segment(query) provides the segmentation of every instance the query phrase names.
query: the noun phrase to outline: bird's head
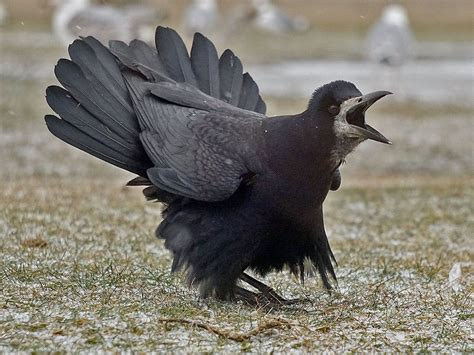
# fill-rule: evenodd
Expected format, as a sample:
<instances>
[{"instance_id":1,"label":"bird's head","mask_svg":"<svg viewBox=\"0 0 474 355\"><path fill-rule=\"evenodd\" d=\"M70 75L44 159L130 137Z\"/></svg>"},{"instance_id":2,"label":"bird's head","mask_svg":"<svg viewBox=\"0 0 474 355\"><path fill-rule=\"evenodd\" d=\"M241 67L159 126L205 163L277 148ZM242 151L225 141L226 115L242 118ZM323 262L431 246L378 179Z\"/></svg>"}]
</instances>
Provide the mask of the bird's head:
<instances>
[{"instance_id":1,"label":"bird's head","mask_svg":"<svg viewBox=\"0 0 474 355\"><path fill-rule=\"evenodd\" d=\"M383 11L381 21L388 25L399 27L404 27L409 25L408 15L406 9L402 5L396 4L392 4L385 7Z\"/></svg>"},{"instance_id":2,"label":"bird's head","mask_svg":"<svg viewBox=\"0 0 474 355\"><path fill-rule=\"evenodd\" d=\"M344 81L334 81L319 88L315 91L310 101L308 109L315 113L325 121L325 124L331 125L334 132L337 159L342 159L354 149L359 144L365 140L369 139L388 144L392 143L379 132L365 122L365 113L370 106L383 97L392 93L387 91L377 91L364 95L358 90L354 84Z\"/></svg>"}]
</instances>

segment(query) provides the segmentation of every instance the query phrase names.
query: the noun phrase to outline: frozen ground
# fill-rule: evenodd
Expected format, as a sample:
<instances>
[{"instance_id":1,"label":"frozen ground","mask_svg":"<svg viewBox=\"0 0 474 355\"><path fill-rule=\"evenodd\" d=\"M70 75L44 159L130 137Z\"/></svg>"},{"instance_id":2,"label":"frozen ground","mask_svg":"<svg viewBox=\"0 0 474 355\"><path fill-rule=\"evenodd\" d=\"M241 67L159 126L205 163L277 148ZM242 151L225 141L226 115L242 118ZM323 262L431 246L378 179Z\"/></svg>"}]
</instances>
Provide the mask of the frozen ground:
<instances>
[{"instance_id":1,"label":"frozen ground","mask_svg":"<svg viewBox=\"0 0 474 355\"><path fill-rule=\"evenodd\" d=\"M266 281L286 295L308 297L312 303L290 308L269 311L199 299L195 292L184 287L180 275L169 276L170 257L160 241L152 236L160 217L160 205L145 203L139 191L122 186L129 176L61 143L47 132L42 118L48 110L44 102L44 88L52 82L52 65L65 52L47 37L40 35L35 42L21 36L14 41L2 41L0 49L0 177L2 181L0 198L0 351L104 350L245 351L263 352L294 351L473 351L473 235L474 231L472 71L466 61L442 60L448 69L443 73L434 61L419 62L395 72L381 71L374 82L372 69L357 60L275 64L256 67L255 74L267 100L270 114L293 113L304 109L308 95L321 82L341 78L356 81L362 89L391 89L398 94L387 98L368 114L368 121L394 141L393 147L368 142L350 157L343 169L343 188L329 196L325 209L327 227L338 262L339 288L331 294L326 293L317 279L310 279L303 288L289 274L271 275ZM448 276L454 265L460 266L462 276L454 283L448 283ZM283 79L286 87L272 80L275 72ZM403 90L386 87L387 82L399 85Z\"/></svg>"},{"instance_id":2,"label":"frozen ground","mask_svg":"<svg viewBox=\"0 0 474 355\"><path fill-rule=\"evenodd\" d=\"M326 206L327 226L338 263L339 288L331 294L324 291L318 279L310 278L303 288L288 273L273 275L266 280L286 296L308 297L311 303L273 311L198 299L195 292L184 288L182 277L169 275L170 256L152 233L159 219L159 206L144 203L138 193L122 188L122 181L97 179L43 179L21 179L4 183L0 195L0 231L2 238L0 257L0 350L74 351L111 350L237 351L242 350L261 352L302 350L310 352L325 349L336 351L473 351L472 314L472 232L474 225L472 210L473 188L464 181L442 181L401 186L394 184L380 188L346 188L332 195ZM448 271L459 261L461 265L460 291L455 292L448 282Z\"/></svg>"}]
</instances>

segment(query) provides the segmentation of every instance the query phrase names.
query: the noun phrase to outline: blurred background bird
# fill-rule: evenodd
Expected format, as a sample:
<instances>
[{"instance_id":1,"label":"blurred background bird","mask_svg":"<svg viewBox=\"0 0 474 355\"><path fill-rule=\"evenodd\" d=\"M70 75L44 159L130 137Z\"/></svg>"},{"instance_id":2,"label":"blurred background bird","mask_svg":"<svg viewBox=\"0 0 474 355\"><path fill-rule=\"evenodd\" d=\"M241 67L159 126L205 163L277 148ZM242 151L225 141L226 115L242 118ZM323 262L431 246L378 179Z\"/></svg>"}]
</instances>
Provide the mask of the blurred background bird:
<instances>
[{"instance_id":1,"label":"blurred background bird","mask_svg":"<svg viewBox=\"0 0 474 355\"><path fill-rule=\"evenodd\" d=\"M401 65L413 57L414 45L414 38L410 27L406 9L402 5L392 4L384 8L382 15L378 22L371 28L368 34L366 47L367 47L366 55L369 60L379 63L396 66Z\"/></svg>"},{"instance_id":2,"label":"blurred background bird","mask_svg":"<svg viewBox=\"0 0 474 355\"><path fill-rule=\"evenodd\" d=\"M3 25L6 21L8 17L8 13L4 4L2 3L0 3L0 25Z\"/></svg>"},{"instance_id":3,"label":"blurred background bird","mask_svg":"<svg viewBox=\"0 0 474 355\"><path fill-rule=\"evenodd\" d=\"M189 7L187 7L184 13L183 26L187 34L191 35L197 32L208 34L213 31L214 31L218 22L219 14L216 0L193 0Z\"/></svg>"},{"instance_id":4,"label":"blurred background bird","mask_svg":"<svg viewBox=\"0 0 474 355\"><path fill-rule=\"evenodd\" d=\"M119 7L111 5L103 5L93 4L88 0L52 0L55 7L52 19L52 27L56 36L66 45L79 36L85 36L92 35L104 43L111 39L119 39L125 41L129 41L135 38L146 40L152 39L153 35L153 30L150 35L147 27L152 27L163 18L163 13L154 8L138 3L124 7Z\"/></svg>"},{"instance_id":5,"label":"blurred background bird","mask_svg":"<svg viewBox=\"0 0 474 355\"><path fill-rule=\"evenodd\" d=\"M310 26L308 20L301 16L291 16L272 2L271 0L252 0L252 4L255 10L254 26L262 30L274 33L278 33L299 32L308 30Z\"/></svg>"}]
</instances>

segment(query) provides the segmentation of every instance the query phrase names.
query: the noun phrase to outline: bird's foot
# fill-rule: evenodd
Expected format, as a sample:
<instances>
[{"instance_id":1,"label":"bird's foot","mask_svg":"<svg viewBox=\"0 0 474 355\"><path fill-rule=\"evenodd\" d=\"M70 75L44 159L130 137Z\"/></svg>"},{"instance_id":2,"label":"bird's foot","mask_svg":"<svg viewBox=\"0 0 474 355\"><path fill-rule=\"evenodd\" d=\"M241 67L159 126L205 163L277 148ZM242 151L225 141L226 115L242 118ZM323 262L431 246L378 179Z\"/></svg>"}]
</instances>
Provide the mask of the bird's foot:
<instances>
[{"instance_id":1,"label":"bird's foot","mask_svg":"<svg viewBox=\"0 0 474 355\"><path fill-rule=\"evenodd\" d=\"M256 307L260 307L264 308L270 305L270 302L260 293L256 293L243 288L237 286L234 291L235 299L241 301L246 304L250 306Z\"/></svg>"},{"instance_id":2,"label":"bird's foot","mask_svg":"<svg viewBox=\"0 0 474 355\"><path fill-rule=\"evenodd\" d=\"M237 298L251 305L256 306L283 306L292 305L304 302L310 301L306 299L286 299L278 294L275 290L261 282L255 279L247 274L243 273L240 278L247 283L253 287L260 291L260 293L256 293L237 286L235 293Z\"/></svg>"},{"instance_id":3,"label":"bird's foot","mask_svg":"<svg viewBox=\"0 0 474 355\"><path fill-rule=\"evenodd\" d=\"M299 300L287 300L277 295L266 293L261 292L257 293L250 291L241 287L236 287L235 292L234 290L235 299L241 301L250 306L255 307L266 309L276 308L287 305L295 304Z\"/></svg>"}]
</instances>

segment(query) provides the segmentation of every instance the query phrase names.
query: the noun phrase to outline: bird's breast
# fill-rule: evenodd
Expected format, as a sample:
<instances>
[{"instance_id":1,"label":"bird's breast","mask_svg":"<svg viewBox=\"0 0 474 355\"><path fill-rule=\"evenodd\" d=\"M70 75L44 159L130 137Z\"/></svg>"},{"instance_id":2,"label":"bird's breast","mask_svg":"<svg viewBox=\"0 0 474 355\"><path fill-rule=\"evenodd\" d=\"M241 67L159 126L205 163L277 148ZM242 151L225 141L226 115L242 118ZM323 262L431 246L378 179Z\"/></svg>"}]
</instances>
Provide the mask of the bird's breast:
<instances>
[{"instance_id":1,"label":"bird's breast","mask_svg":"<svg viewBox=\"0 0 474 355\"><path fill-rule=\"evenodd\" d=\"M294 219L307 218L304 216L313 216L321 207L330 189L331 179L330 175L322 172L319 176L306 176L301 172L297 175L289 175L273 174L261 178L259 182L254 186L254 190L263 204L270 208L277 214L281 214L288 218Z\"/></svg>"}]
</instances>

